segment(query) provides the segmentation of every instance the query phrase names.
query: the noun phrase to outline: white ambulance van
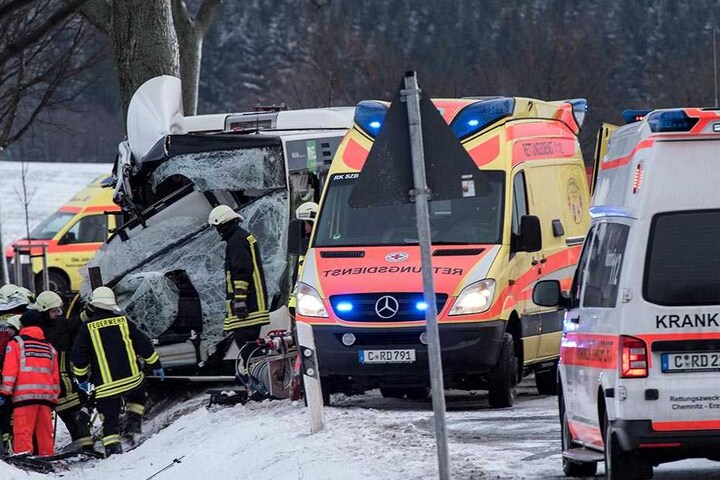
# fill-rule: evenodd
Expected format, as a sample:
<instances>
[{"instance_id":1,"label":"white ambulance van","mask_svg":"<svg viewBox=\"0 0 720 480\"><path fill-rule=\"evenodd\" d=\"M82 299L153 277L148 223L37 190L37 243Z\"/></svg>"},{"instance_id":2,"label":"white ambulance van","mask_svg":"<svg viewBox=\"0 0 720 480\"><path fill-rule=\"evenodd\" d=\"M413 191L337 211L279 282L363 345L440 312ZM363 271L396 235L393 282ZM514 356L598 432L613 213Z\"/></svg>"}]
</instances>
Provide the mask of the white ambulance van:
<instances>
[{"instance_id":1,"label":"white ambulance van","mask_svg":"<svg viewBox=\"0 0 720 480\"><path fill-rule=\"evenodd\" d=\"M567 476L575 477L595 474L598 461L604 460L608 479L651 479L654 465L687 458L720 459L720 189L718 173L720 162L720 111L716 109L685 108L653 111L638 115L637 121L619 128L610 135L606 155L599 160L591 211L593 217L569 294L561 294L559 282L550 279L536 283L532 297L537 305L566 307L558 378L564 471Z\"/></svg>"}]
</instances>

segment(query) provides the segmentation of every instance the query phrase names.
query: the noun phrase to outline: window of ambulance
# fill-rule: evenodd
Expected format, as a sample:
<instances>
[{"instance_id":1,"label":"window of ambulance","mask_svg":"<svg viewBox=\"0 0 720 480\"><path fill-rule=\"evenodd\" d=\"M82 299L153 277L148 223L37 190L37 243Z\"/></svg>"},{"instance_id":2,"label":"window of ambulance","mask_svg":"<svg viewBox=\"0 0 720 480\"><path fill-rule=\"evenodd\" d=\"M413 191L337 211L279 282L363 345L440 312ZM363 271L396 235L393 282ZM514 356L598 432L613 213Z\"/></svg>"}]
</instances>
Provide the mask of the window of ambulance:
<instances>
[{"instance_id":1,"label":"window of ambulance","mask_svg":"<svg viewBox=\"0 0 720 480\"><path fill-rule=\"evenodd\" d=\"M612 308L616 306L621 272L629 230L629 226L621 224L609 223L602 223L595 229L593 242L587 258L587 268L585 273L582 306L586 308Z\"/></svg>"},{"instance_id":2,"label":"window of ambulance","mask_svg":"<svg viewBox=\"0 0 720 480\"><path fill-rule=\"evenodd\" d=\"M718 252L718 239L720 239L720 210L705 210L663 213L655 215L652 220L646 257L643 287L643 295L646 300L654 304L670 306L693 305L720 305L720 256Z\"/></svg>"},{"instance_id":3,"label":"window of ambulance","mask_svg":"<svg viewBox=\"0 0 720 480\"><path fill-rule=\"evenodd\" d=\"M57 211L45 219L30 232L30 240L49 240L54 238L67 224L77 213Z\"/></svg>"},{"instance_id":4,"label":"window of ambulance","mask_svg":"<svg viewBox=\"0 0 720 480\"><path fill-rule=\"evenodd\" d=\"M409 204L362 208L352 208L348 203L356 178L346 178L336 175L331 178L321 211L313 247L406 245L418 244L415 205ZM429 206L431 231L433 244L500 244L502 238L505 171L484 171L489 186L476 195L453 200L431 201Z\"/></svg>"},{"instance_id":5,"label":"window of ambulance","mask_svg":"<svg viewBox=\"0 0 720 480\"><path fill-rule=\"evenodd\" d=\"M107 236L108 230L107 216L103 214L85 216L76 221L65 234L59 244L99 243L104 242Z\"/></svg>"}]
</instances>

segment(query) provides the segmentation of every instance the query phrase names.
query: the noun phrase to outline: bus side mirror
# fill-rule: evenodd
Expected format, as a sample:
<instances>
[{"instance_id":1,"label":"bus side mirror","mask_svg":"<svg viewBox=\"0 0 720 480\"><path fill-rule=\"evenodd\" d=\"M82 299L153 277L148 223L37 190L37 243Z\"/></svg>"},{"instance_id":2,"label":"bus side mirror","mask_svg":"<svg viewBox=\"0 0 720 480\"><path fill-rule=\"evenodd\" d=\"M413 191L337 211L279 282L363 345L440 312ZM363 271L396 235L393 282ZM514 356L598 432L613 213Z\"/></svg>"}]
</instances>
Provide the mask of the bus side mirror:
<instances>
[{"instance_id":1,"label":"bus side mirror","mask_svg":"<svg viewBox=\"0 0 720 480\"><path fill-rule=\"evenodd\" d=\"M536 305L544 307L561 307L563 303L564 298L563 298L559 281L555 280L544 280L536 283L533 289L532 296L532 300Z\"/></svg>"},{"instance_id":2,"label":"bus side mirror","mask_svg":"<svg viewBox=\"0 0 720 480\"><path fill-rule=\"evenodd\" d=\"M532 252L540 251L542 247L542 242L540 221L538 217L533 215L526 215L521 217L520 226L520 235L518 241L518 247L517 251Z\"/></svg>"},{"instance_id":3,"label":"bus side mirror","mask_svg":"<svg viewBox=\"0 0 720 480\"><path fill-rule=\"evenodd\" d=\"M306 228L306 221L297 219L290 221L288 228L288 254L297 256L305 255L309 245L310 235Z\"/></svg>"}]
</instances>

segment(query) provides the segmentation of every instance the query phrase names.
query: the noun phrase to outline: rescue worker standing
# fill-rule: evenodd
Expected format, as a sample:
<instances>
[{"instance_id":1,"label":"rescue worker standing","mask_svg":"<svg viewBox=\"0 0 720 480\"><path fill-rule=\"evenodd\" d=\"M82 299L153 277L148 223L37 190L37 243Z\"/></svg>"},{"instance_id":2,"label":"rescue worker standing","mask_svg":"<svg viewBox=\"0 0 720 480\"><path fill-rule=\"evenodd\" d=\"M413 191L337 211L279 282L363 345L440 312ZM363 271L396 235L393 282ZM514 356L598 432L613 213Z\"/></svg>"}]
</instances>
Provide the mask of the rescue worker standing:
<instances>
[{"instance_id":1,"label":"rescue worker standing","mask_svg":"<svg viewBox=\"0 0 720 480\"><path fill-rule=\"evenodd\" d=\"M122 453L120 430L120 416L124 398L128 433L140 433L145 402L147 396L143 373L138 362L138 355L144 358L146 363L153 369L153 374L163 380L164 374L159 358L153 347L149 338L121 313L112 290L106 287L98 287L92 293L89 305L90 315L87 321L80 327L72 349L71 359L74 374L78 381L78 387L89 395L94 395L97 410L103 417L103 436L102 441L106 456Z\"/></svg>"},{"instance_id":2,"label":"rescue worker standing","mask_svg":"<svg viewBox=\"0 0 720 480\"><path fill-rule=\"evenodd\" d=\"M11 399L13 406L13 452L17 454L34 453L43 456L54 455L54 430L51 410L56 406L60 391L58 358L55 349L47 342L40 326L42 322L41 313L30 310L21 316L22 330L8 344L3 363L2 388L0 387L0 405ZM33 441L38 448L34 452Z\"/></svg>"},{"instance_id":3,"label":"rescue worker standing","mask_svg":"<svg viewBox=\"0 0 720 480\"><path fill-rule=\"evenodd\" d=\"M226 205L219 205L210 212L208 223L216 228L222 239L226 242L225 263L226 293L226 315L223 330L232 333L236 343L240 349L248 342L256 340L259 336L261 327L269 323L269 309L267 303L267 292L258 243L255 237L240 226L241 216Z\"/></svg>"},{"instance_id":4,"label":"rescue worker standing","mask_svg":"<svg viewBox=\"0 0 720 480\"><path fill-rule=\"evenodd\" d=\"M43 329L47 340L56 350L59 356L60 382L61 391L56 410L58 415L67 428L73 442L84 449L93 450L93 443L88 425L89 419L82 409L81 400L72 381L70 360L70 356L74 340L82 323L78 318L63 318L63 299L54 291L44 291L38 295L33 308L40 312L43 318Z\"/></svg>"}]
</instances>

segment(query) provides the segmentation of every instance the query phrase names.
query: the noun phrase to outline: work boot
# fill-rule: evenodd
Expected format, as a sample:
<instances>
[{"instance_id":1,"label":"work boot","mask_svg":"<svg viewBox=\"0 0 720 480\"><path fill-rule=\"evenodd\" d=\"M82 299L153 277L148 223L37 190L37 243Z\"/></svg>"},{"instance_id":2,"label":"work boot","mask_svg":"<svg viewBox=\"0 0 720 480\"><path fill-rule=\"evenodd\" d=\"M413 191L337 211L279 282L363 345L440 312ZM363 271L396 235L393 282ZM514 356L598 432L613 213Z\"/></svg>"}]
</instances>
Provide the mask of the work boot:
<instances>
[{"instance_id":1,"label":"work boot","mask_svg":"<svg viewBox=\"0 0 720 480\"><path fill-rule=\"evenodd\" d=\"M142 427L142 417L139 415L131 412L127 412L126 416L124 428L124 434L140 434Z\"/></svg>"},{"instance_id":2,"label":"work boot","mask_svg":"<svg viewBox=\"0 0 720 480\"><path fill-rule=\"evenodd\" d=\"M105 458L107 458L113 455L118 454L122 454L123 450L122 446L120 442L118 442L105 446Z\"/></svg>"}]
</instances>

